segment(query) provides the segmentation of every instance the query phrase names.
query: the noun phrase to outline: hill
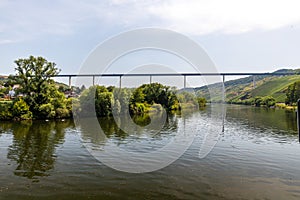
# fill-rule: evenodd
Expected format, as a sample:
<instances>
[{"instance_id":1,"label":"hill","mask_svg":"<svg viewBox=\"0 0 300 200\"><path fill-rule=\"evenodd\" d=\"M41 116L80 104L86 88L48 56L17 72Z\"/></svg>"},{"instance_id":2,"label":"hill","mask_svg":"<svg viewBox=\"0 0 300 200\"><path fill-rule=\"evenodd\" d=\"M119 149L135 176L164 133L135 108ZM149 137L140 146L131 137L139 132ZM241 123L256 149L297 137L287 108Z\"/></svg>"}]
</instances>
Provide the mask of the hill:
<instances>
[{"instance_id":1,"label":"hill","mask_svg":"<svg viewBox=\"0 0 300 200\"><path fill-rule=\"evenodd\" d=\"M270 96L274 97L276 102L285 102L286 95L286 91L289 85L295 82L300 80L300 74L299 76L300 69L293 70L291 69L281 69L271 73L271 74L282 73L295 73L295 75L270 75L266 76L262 75L258 76L255 76L255 86L253 83L253 76L250 76L243 78L227 81L224 83L226 91L226 102L232 102L234 103L253 98L260 96ZM203 96L210 101L221 101L220 96L214 99L210 99L208 88L214 88L221 85L220 83L216 83L208 86L198 87L200 88L195 88L195 90L199 96Z\"/></svg>"}]
</instances>

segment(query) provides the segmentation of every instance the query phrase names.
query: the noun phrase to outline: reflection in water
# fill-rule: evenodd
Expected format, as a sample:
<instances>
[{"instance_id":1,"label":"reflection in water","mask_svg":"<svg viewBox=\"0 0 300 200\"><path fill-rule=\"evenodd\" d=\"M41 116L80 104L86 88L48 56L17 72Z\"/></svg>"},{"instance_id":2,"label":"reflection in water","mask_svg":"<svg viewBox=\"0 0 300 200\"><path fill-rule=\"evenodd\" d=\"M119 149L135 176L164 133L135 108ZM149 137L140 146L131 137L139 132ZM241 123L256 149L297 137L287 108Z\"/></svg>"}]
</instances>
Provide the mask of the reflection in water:
<instances>
[{"instance_id":1,"label":"reflection in water","mask_svg":"<svg viewBox=\"0 0 300 200\"><path fill-rule=\"evenodd\" d=\"M100 124L106 137L89 133L92 128L87 118L80 128L84 131L76 130L72 121L58 122L0 122L0 199L67 199L171 199L293 199L298 200L300 196L300 159L300 146L297 139L295 113L282 110L276 110L243 106L228 105L224 134L220 138L219 142L205 159L199 159L198 155L202 140L201 136L209 130L209 120L203 120L211 116L209 106L198 115L187 112L168 116L168 120L159 134L152 134L150 128L143 130L149 123L149 116L141 116L133 119L141 128L134 129L132 133L123 133L116 124L126 125L128 119L120 118L115 122L113 118L99 118ZM154 172L142 174L132 174L115 171L92 157L84 146L82 142L88 142L96 148L112 143L119 144L120 149L134 152L141 150L148 152L154 151L153 147L160 147L170 141L174 135L182 130L188 133L198 126L201 121L204 129L199 129L199 136L187 151L177 161L165 168Z\"/></svg>"},{"instance_id":2,"label":"reflection in water","mask_svg":"<svg viewBox=\"0 0 300 200\"><path fill-rule=\"evenodd\" d=\"M13 136L13 141L8 150L7 158L17 163L17 166L14 172L15 175L18 176L26 177L30 179L35 179L40 176L47 176L49 175L48 171L53 168L55 160L55 149L57 144L64 142L64 136L65 128L70 126L71 121L67 120L69 121L63 122L57 122L53 121L47 122L38 121L32 122L9 123L10 127L2 124L2 129L11 129Z\"/></svg>"},{"instance_id":3,"label":"reflection in water","mask_svg":"<svg viewBox=\"0 0 300 200\"><path fill-rule=\"evenodd\" d=\"M282 109L277 109L261 108L245 106L228 106L227 111L227 120L232 121L238 121L242 122L247 125L254 128L260 128L274 130L285 130L289 133L293 133L294 134L297 129L296 118L296 113Z\"/></svg>"},{"instance_id":4,"label":"reflection in water","mask_svg":"<svg viewBox=\"0 0 300 200\"><path fill-rule=\"evenodd\" d=\"M94 144L104 144L107 139L114 138L121 142L124 139L132 138L136 139L141 138L143 139L148 138L154 138L158 139L162 135L165 133L169 133L177 131L178 125L177 126L179 115L168 115L164 124L163 127L147 126L152 122L148 114L144 115L137 115L130 119L121 116L116 118L111 117L99 118L98 121L102 131L103 131L103 134L99 132L98 125L91 123L89 118L81 119L80 127L82 139L90 142ZM156 120L157 117L159 121L160 116L156 114L151 116L152 120ZM127 122L132 119L134 123L139 126L128 126L132 123Z\"/></svg>"}]
</instances>

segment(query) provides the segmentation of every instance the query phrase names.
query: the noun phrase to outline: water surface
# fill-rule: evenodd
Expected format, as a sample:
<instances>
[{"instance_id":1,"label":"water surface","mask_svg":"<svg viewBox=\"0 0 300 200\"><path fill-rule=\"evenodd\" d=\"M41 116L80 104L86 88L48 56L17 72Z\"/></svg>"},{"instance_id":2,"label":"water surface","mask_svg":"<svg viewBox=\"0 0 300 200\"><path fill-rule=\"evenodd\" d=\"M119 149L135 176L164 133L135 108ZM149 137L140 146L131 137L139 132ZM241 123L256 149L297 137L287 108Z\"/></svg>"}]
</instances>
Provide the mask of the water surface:
<instances>
[{"instance_id":1,"label":"water surface","mask_svg":"<svg viewBox=\"0 0 300 200\"><path fill-rule=\"evenodd\" d=\"M100 147L105 144L104 139L88 134L88 122L85 127L76 128L72 120L56 121L10 122L0 122L0 199L135 199L300 199L300 146L298 142L296 119L295 113L279 110L241 106L228 105L225 123L225 129L214 149L203 159L198 158L199 148L203 139L201 131L190 148L176 161L169 166L158 171L142 174L132 174L113 170L92 157L81 142L88 141L96 147ZM199 116L205 121L209 117L207 109L198 113L191 113L187 115L175 115L169 116L167 122L158 134L155 130L146 130L142 128L131 133L127 133L119 129L113 119L107 118L99 119L101 126L110 142L117 144L122 148L131 151L153 151L161 147L172 139L177 132L183 128L188 132L198 121ZM141 125L147 125L149 119L145 117L134 120ZM126 123L126 119L121 119L120 123Z\"/></svg>"}]
</instances>

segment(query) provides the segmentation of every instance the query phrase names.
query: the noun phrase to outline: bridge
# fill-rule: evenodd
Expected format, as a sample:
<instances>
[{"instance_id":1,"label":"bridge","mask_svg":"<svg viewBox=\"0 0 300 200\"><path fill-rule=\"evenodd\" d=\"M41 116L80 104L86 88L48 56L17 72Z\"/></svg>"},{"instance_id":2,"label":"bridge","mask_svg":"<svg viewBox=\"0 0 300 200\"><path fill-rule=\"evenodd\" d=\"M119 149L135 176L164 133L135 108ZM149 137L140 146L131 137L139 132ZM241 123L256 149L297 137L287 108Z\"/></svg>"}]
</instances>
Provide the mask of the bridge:
<instances>
[{"instance_id":1,"label":"bridge","mask_svg":"<svg viewBox=\"0 0 300 200\"><path fill-rule=\"evenodd\" d=\"M180 76L184 77L183 82L184 88L186 88L186 81L187 77L204 76L221 76L224 85L225 81L225 77L228 76L252 76L253 78L253 86L255 89L255 76L281 76L296 75L300 75L300 74L296 73L246 73L242 72L244 73L162 73L160 74L156 73L144 74L136 73L132 73L124 74L126 73L106 74L61 74L53 76L54 77L68 77L69 79L69 87L71 88L72 81L72 77L92 77L93 81L93 85L95 85L95 78L98 77L119 77L119 86L121 89L122 85L122 77L149 77L149 82L152 83L152 77L158 76L163 77L169 77ZM300 142L300 98L297 103L297 122L298 132L299 144ZM224 94L223 97L223 103L225 99L225 98ZM223 132L224 130L224 122L223 124ZM223 88L223 91L225 91L225 88Z\"/></svg>"},{"instance_id":2,"label":"bridge","mask_svg":"<svg viewBox=\"0 0 300 200\"><path fill-rule=\"evenodd\" d=\"M60 74L53 76L56 77L67 77L69 80L69 86L71 89L72 82L72 78L75 77L92 77L93 82L92 82L94 86L95 84L95 78L98 77L119 77L119 86L121 89L122 85L122 77L149 77L149 82L152 83L152 77L162 76L167 77L182 76L183 78L183 84L185 89L186 87L186 81L187 77L204 76L221 76L224 84L225 80L225 76L253 76L253 86L255 89L255 76L279 76L296 75L300 75L300 74L294 73L250 73L244 72L242 73L159 73L150 73L146 74L136 73L131 73L125 74L127 73L106 74Z\"/></svg>"}]
</instances>

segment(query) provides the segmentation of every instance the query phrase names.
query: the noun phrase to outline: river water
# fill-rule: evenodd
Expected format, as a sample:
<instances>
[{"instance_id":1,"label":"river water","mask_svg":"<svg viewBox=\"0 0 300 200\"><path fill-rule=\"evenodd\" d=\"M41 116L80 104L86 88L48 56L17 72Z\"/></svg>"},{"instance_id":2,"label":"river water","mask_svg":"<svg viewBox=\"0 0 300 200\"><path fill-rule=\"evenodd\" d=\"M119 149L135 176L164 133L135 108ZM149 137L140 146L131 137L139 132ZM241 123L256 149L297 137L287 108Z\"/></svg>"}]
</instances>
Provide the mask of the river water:
<instances>
[{"instance_id":1,"label":"river water","mask_svg":"<svg viewBox=\"0 0 300 200\"><path fill-rule=\"evenodd\" d=\"M103 164L91 155L84 144L88 143L100 149L108 143L115 143L121 148L134 151L137 146L140 151L147 151L159 148L172 139L183 127L187 132L195 126L201 117L205 121L209 107L205 110L188 114L175 114L167 118L167 122L159 133L152 134L150 129L141 129L132 133L120 130L116 122L110 118L100 118L99 122L107 138L106 142L100 138L90 136L84 125L78 129L72 120L21 122L0 122L0 199L164 199L300 199L300 146L298 142L296 119L295 113L281 110L232 105L228 105L226 109L226 118L224 122L224 131L220 134L218 142L209 154L205 158L199 159L199 148L203 139L199 133L192 144L182 156L170 165L157 171L138 174L118 171ZM135 118L137 123L143 126L150 122L148 117ZM86 127L90 127L87 122Z\"/></svg>"}]
</instances>

